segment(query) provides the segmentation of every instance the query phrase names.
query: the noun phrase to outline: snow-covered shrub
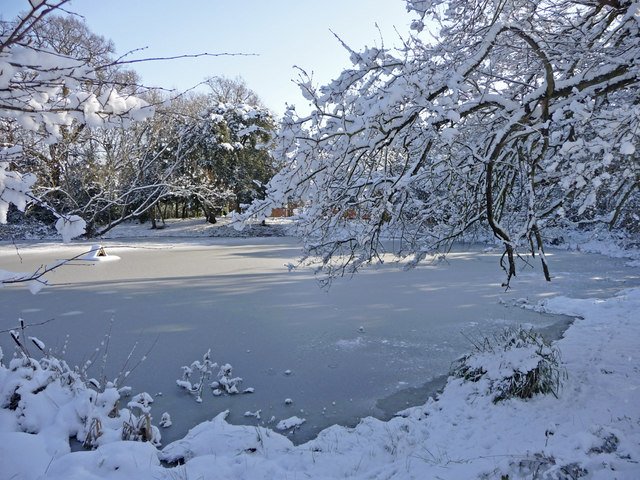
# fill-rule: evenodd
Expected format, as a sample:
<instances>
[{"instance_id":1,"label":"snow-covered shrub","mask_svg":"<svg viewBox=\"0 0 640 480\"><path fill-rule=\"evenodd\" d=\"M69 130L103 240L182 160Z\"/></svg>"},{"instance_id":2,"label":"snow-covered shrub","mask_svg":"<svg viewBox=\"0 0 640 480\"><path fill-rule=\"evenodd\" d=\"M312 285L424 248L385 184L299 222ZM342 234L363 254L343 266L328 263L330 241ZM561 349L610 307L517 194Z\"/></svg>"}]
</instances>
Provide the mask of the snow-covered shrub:
<instances>
[{"instance_id":1,"label":"snow-covered shrub","mask_svg":"<svg viewBox=\"0 0 640 480\"><path fill-rule=\"evenodd\" d=\"M180 387L186 390L195 397L196 402L201 403L202 401L202 392L204 384L212 375L212 370L218 366L217 363L212 362L210 357L211 353L210 348L203 356L202 361L197 360L192 362L190 366L183 366L182 369L183 373L181 379L176 380L176 384ZM199 378L194 384L191 379L191 378L194 373L199 373Z\"/></svg>"},{"instance_id":2,"label":"snow-covered shrub","mask_svg":"<svg viewBox=\"0 0 640 480\"><path fill-rule=\"evenodd\" d=\"M50 353L43 342L35 337L28 337L24 335L25 325L21 324L22 329L10 331L10 335L16 346L16 353L6 367L0 354L0 407L14 416L16 425L20 431L35 434L53 429L69 438L75 438L87 448L96 448L107 443L122 440L148 441L157 446L160 442L160 431L151 424L150 405L153 399L146 393L135 396L126 408L119 409L120 398L127 388L118 388L114 382L100 382L94 379L89 379L81 369L71 367L63 360ZM39 360L30 354L29 349L34 347L43 354Z\"/></svg>"},{"instance_id":3,"label":"snow-covered shrub","mask_svg":"<svg viewBox=\"0 0 640 480\"><path fill-rule=\"evenodd\" d=\"M122 440L128 440L150 442L156 446L160 446L161 435L158 428L152 425L150 412L153 399L148 393L144 392L135 396L127 405L130 410L129 415L129 420L123 422L122 435ZM130 412L138 409L138 416Z\"/></svg>"},{"instance_id":4,"label":"snow-covered shrub","mask_svg":"<svg viewBox=\"0 0 640 480\"><path fill-rule=\"evenodd\" d=\"M233 377L232 373L233 367L229 364L221 365L218 375L218 380L211 383L211 387L214 395L218 396L223 393L230 394L235 394L239 393L238 386L243 380L241 377Z\"/></svg>"},{"instance_id":5,"label":"snow-covered shrub","mask_svg":"<svg viewBox=\"0 0 640 480\"><path fill-rule=\"evenodd\" d=\"M206 381L211 378L213 369L217 368L218 364L211 361L211 350L209 349L203 356L202 361L196 360L189 366L182 366L183 375L181 379L176 380L177 385L195 396L198 403L202 403L202 395L203 387ZM232 395L239 393L239 384L244 380L240 377L233 377L233 368L229 363L221 365L217 374L217 379L209 384L212 389L213 396L219 396L223 394ZM200 376L196 382L192 382L191 378L194 373L199 373ZM253 393L254 388L247 388L242 393Z\"/></svg>"},{"instance_id":6,"label":"snow-covered shrub","mask_svg":"<svg viewBox=\"0 0 640 480\"><path fill-rule=\"evenodd\" d=\"M537 394L552 394L556 397L567 371L561 366L561 356L558 348L548 343L539 333L520 327L510 327L491 338L486 337L478 342L474 342L474 352L463 356L454 362L452 372L453 376L474 382L485 381L490 395L492 395L494 404L510 398L528 399Z\"/></svg>"}]
</instances>

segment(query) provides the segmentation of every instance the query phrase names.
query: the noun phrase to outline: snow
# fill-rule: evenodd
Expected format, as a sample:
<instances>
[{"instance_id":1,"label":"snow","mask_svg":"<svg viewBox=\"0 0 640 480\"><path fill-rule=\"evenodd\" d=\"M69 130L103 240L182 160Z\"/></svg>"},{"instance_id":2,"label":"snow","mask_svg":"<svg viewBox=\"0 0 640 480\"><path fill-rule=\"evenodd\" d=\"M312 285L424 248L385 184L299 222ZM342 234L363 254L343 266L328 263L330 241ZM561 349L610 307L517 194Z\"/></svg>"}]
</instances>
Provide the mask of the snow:
<instances>
[{"instance_id":1,"label":"snow","mask_svg":"<svg viewBox=\"0 0 640 480\"><path fill-rule=\"evenodd\" d=\"M286 419L281 420L276 426L276 430L287 430L296 428L302 425L307 419L296 417L298 416L293 416Z\"/></svg>"},{"instance_id":2,"label":"snow","mask_svg":"<svg viewBox=\"0 0 640 480\"><path fill-rule=\"evenodd\" d=\"M168 462L175 462L179 460L190 460L197 457L206 456L213 460L217 457L227 457L231 452L235 455L253 449L260 449L263 454L268 450L274 452L285 452L292 448L292 443L287 439L271 431L261 427L239 426L233 426L225 421L229 411L224 411L216 416L210 421L204 422L191 429L183 439L172 443L164 448L158 455L162 460Z\"/></svg>"},{"instance_id":3,"label":"snow","mask_svg":"<svg viewBox=\"0 0 640 480\"><path fill-rule=\"evenodd\" d=\"M635 153L636 149L634 145L630 142L626 141L621 144L620 149L620 153L624 155L632 155Z\"/></svg>"},{"instance_id":4,"label":"snow","mask_svg":"<svg viewBox=\"0 0 640 480\"><path fill-rule=\"evenodd\" d=\"M160 426L164 428L168 428L172 426L172 423L170 415L168 412L164 412L159 423Z\"/></svg>"},{"instance_id":5,"label":"snow","mask_svg":"<svg viewBox=\"0 0 640 480\"><path fill-rule=\"evenodd\" d=\"M64 243L69 243L73 239L85 233L86 223L82 218L76 215L73 215L68 217L60 217L57 221L55 225L56 230L62 237Z\"/></svg>"}]
</instances>

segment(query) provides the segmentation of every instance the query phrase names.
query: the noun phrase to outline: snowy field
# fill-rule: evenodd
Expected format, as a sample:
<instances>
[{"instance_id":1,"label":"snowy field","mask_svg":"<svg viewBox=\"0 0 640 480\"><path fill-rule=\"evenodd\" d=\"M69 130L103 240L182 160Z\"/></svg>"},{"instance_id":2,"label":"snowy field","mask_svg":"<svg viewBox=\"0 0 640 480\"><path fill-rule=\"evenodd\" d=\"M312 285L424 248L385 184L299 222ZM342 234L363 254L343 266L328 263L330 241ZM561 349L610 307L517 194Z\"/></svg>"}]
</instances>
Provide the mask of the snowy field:
<instances>
[{"instance_id":1,"label":"snowy field","mask_svg":"<svg viewBox=\"0 0 640 480\"><path fill-rule=\"evenodd\" d=\"M476 246L459 246L447 259L403 273L394 264L335 281L330 290L321 290L308 270L285 268L299 253L293 238L213 238L205 225L189 240L174 226L157 232L159 239L138 238L141 227L121 229L102 242L108 254L120 258L110 262L80 262L49 275L51 285L34 297L24 286L0 290L0 331L15 327L19 316L28 324L46 323L28 330L71 364L81 366L94 359L87 375L112 379L132 370L119 384L152 394L154 423L158 423L163 412L169 412L174 425L162 430L162 454L151 445L111 442L92 452L69 453L43 419L27 431L42 432L37 436L15 433L20 422L7 410L0 411L0 459L12 458L18 448L34 452L30 462L2 462L0 478L87 478L472 478L484 472L491 479L509 473L512 478L534 478L532 471L549 472L549 478L574 478L561 469L574 462L592 478L640 478L640 374L638 370L640 275L637 264L600 255L561 251L549 252L554 282L546 284L537 268L523 266L508 293L500 286L499 253ZM426 402L456 358L470 350L471 340L515 324L532 325L551 337L558 337L572 316L582 316L558 343L569 377L559 399L550 396L492 404L481 383L450 382L438 402ZM255 393L214 396L206 386L200 403L176 385L184 367L210 350L212 361L233 366L233 375L244 378L238 389L252 388ZM89 245L39 243L20 247L20 258L11 244L3 244L0 255L3 270L25 271L85 251ZM188 460L185 466L165 470L157 461ZM7 363L13 349L9 335L0 339ZM388 421L399 409L418 405L390 422L364 418L370 415ZM330 427L309 443L304 443L334 423L357 429ZM190 428L213 417L179 441Z\"/></svg>"}]
</instances>

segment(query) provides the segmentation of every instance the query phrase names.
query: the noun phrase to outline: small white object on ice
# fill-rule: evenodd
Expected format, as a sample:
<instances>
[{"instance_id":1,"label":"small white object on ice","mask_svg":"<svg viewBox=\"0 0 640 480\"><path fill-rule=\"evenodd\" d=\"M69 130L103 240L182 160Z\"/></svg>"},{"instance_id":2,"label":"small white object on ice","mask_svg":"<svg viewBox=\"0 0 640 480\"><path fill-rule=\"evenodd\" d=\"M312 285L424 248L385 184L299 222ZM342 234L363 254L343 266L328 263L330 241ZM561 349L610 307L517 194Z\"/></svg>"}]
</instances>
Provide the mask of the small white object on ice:
<instances>
[{"instance_id":1,"label":"small white object on ice","mask_svg":"<svg viewBox=\"0 0 640 480\"><path fill-rule=\"evenodd\" d=\"M293 402L294 401L290 398L286 398L284 401L285 405L291 405Z\"/></svg>"},{"instance_id":2,"label":"small white object on ice","mask_svg":"<svg viewBox=\"0 0 640 480\"><path fill-rule=\"evenodd\" d=\"M214 396L220 396L222 395L222 391L219 389L214 389L212 393L213 393Z\"/></svg>"},{"instance_id":3,"label":"small white object on ice","mask_svg":"<svg viewBox=\"0 0 640 480\"><path fill-rule=\"evenodd\" d=\"M288 376L289 375L291 375L292 371L289 369L288 369L284 371L284 374Z\"/></svg>"},{"instance_id":4,"label":"small white object on ice","mask_svg":"<svg viewBox=\"0 0 640 480\"><path fill-rule=\"evenodd\" d=\"M112 261L119 260L120 257L107 254L103 245L97 244L92 246L89 252L79 258L79 260L88 261L98 261L102 262L107 261Z\"/></svg>"},{"instance_id":5,"label":"small white object on ice","mask_svg":"<svg viewBox=\"0 0 640 480\"><path fill-rule=\"evenodd\" d=\"M358 329L359 332L363 333L365 330L363 326L360 326Z\"/></svg>"},{"instance_id":6,"label":"small white object on ice","mask_svg":"<svg viewBox=\"0 0 640 480\"><path fill-rule=\"evenodd\" d=\"M172 425L172 421L169 413L168 412L164 412L159 423L160 426L164 428L168 428Z\"/></svg>"},{"instance_id":7,"label":"small white object on ice","mask_svg":"<svg viewBox=\"0 0 640 480\"><path fill-rule=\"evenodd\" d=\"M255 389L253 387L249 387L249 388L244 389L242 393L246 394L250 394L255 392Z\"/></svg>"},{"instance_id":8,"label":"small white object on ice","mask_svg":"<svg viewBox=\"0 0 640 480\"><path fill-rule=\"evenodd\" d=\"M295 429L302 425L307 419L296 417L298 416L292 416L292 417L282 420L276 425L276 429L281 430Z\"/></svg>"},{"instance_id":9,"label":"small white object on ice","mask_svg":"<svg viewBox=\"0 0 640 480\"><path fill-rule=\"evenodd\" d=\"M248 411L247 410L244 414L244 417L254 417L258 420L262 419L261 418L261 411L260 409L254 412Z\"/></svg>"}]
</instances>

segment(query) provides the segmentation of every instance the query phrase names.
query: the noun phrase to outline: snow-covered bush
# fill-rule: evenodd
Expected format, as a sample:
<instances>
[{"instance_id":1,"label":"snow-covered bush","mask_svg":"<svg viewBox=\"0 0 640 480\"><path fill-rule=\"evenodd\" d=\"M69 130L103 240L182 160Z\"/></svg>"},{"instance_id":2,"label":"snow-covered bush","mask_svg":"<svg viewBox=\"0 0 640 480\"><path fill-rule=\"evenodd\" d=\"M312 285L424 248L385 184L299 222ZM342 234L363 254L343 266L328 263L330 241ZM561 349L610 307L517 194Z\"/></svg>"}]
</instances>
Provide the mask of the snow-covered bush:
<instances>
[{"instance_id":1,"label":"snow-covered bush","mask_svg":"<svg viewBox=\"0 0 640 480\"><path fill-rule=\"evenodd\" d=\"M157 446L160 446L161 435L158 428L150 423L152 418L150 414L151 406L153 399L148 393L144 392L135 396L127 405L129 409L129 420L124 420L122 428L122 440L147 441ZM131 411L138 410L138 415L134 415Z\"/></svg>"},{"instance_id":2,"label":"snow-covered bush","mask_svg":"<svg viewBox=\"0 0 640 480\"><path fill-rule=\"evenodd\" d=\"M474 344L474 352L463 356L454 362L452 372L453 376L474 382L484 381L489 394L493 396L494 403L511 398L527 399L537 394L552 394L556 397L566 373L561 364L560 350L548 343L538 332L520 327L506 329L492 338L486 337Z\"/></svg>"},{"instance_id":3,"label":"snow-covered bush","mask_svg":"<svg viewBox=\"0 0 640 480\"><path fill-rule=\"evenodd\" d=\"M233 395L239 393L238 386L243 380L241 377L233 377L232 371L233 367L229 364L221 365L218 375L218 380L211 383L211 387L213 388L213 394L218 396L224 393Z\"/></svg>"},{"instance_id":4,"label":"snow-covered bush","mask_svg":"<svg viewBox=\"0 0 640 480\"><path fill-rule=\"evenodd\" d=\"M212 377L213 369L217 368L218 364L211 361L211 350L209 349L203 356L202 361L196 360L189 366L182 366L183 375L181 379L176 380L177 385L190 393L196 397L196 402L201 403L203 387L206 381ZM217 380L210 383L213 395L218 396L225 394L232 395L240 393L238 386L243 381L242 377L233 377L233 367L229 363L221 365L217 375ZM191 378L194 373L199 373L199 379L194 383ZM241 393L253 393L254 388L247 388Z\"/></svg>"},{"instance_id":5,"label":"snow-covered bush","mask_svg":"<svg viewBox=\"0 0 640 480\"><path fill-rule=\"evenodd\" d=\"M212 375L212 370L218 366L218 364L211 361L210 355L212 351L209 349L203 356L202 361L197 360L192 362L190 366L183 366L182 369L183 373L181 379L176 380L176 384L187 391L195 397L196 402L201 403L202 401L202 393L204 384ZM200 375L197 381L192 382L192 375L195 373Z\"/></svg>"},{"instance_id":6,"label":"snow-covered bush","mask_svg":"<svg viewBox=\"0 0 640 480\"><path fill-rule=\"evenodd\" d=\"M123 440L149 441L158 447L161 438L159 430L151 424L150 405L153 400L147 393L136 395L129 403L127 408L118 408L122 393L128 389L119 388L112 382L101 383L94 379L88 379L81 369L71 367L63 360L50 353L43 342L35 337L25 337L24 327L19 330L11 330L10 335L16 345L16 353L5 366L0 350L0 407L14 417L16 428L27 433L56 432L64 437L74 438L88 448L96 448L107 443ZM34 346L43 356L37 360L28 350Z\"/></svg>"}]
</instances>

